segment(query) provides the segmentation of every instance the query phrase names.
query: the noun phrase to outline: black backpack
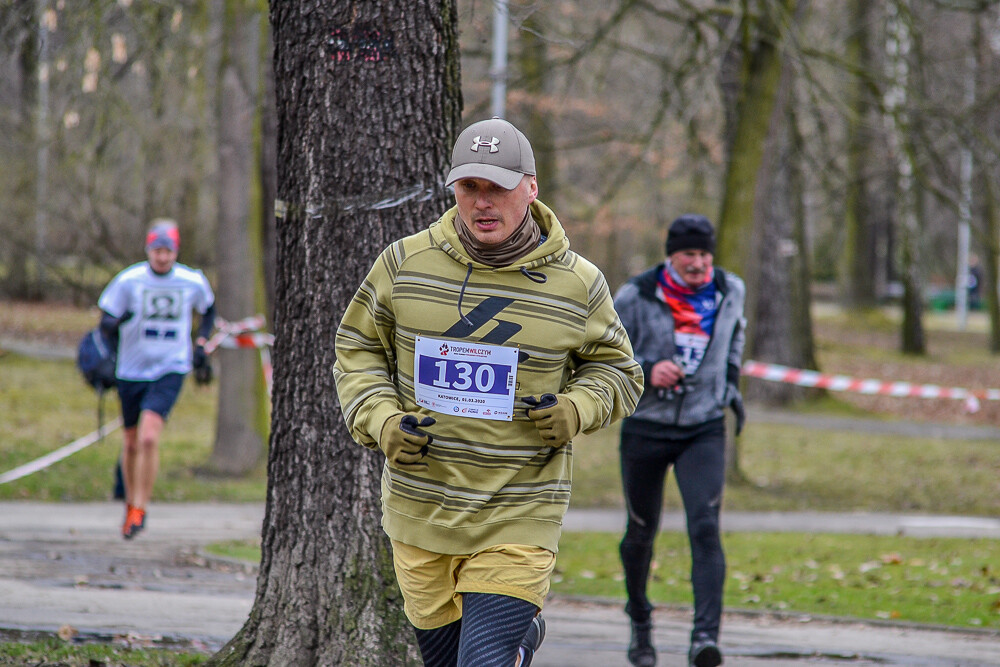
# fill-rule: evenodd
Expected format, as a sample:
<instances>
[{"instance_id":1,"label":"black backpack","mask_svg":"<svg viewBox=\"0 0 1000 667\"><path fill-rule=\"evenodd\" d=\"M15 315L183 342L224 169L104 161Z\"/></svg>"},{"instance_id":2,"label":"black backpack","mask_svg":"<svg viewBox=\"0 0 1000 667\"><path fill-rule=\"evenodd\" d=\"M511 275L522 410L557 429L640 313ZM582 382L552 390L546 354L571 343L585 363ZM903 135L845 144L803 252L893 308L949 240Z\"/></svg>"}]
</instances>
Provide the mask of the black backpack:
<instances>
[{"instance_id":1,"label":"black backpack","mask_svg":"<svg viewBox=\"0 0 1000 667\"><path fill-rule=\"evenodd\" d=\"M116 364L117 346L101 332L99 327L87 332L80 341L78 346L76 363L86 382L100 393L115 386L116 382Z\"/></svg>"}]
</instances>

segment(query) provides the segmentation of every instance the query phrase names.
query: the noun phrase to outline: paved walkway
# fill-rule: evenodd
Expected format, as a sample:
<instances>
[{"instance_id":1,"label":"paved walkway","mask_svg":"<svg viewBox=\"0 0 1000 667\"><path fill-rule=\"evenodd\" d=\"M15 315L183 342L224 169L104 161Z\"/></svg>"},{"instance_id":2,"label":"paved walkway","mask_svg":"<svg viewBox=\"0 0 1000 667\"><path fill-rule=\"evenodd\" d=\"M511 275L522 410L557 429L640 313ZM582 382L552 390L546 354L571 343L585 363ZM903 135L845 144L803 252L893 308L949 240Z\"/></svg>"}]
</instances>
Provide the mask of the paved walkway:
<instances>
[{"instance_id":1,"label":"paved walkway","mask_svg":"<svg viewBox=\"0 0 1000 667\"><path fill-rule=\"evenodd\" d=\"M1000 518L861 512L836 513L824 512L743 512L724 510L721 516L722 531L739 532L811 532L905 536L912 537L979 537L1000 539ZM623 532L625 524L624 511L597 509L573 509L565 516L564 525L568 531L587 531ZM662 529L677 531L685 530L684 516L680 511L664 512L661 522Z\"/></svg>"},{"instance_id":2,"label":"paved walkway","mask_svg":"<svg viewBox=\"0 0 1000 667\"><path fill-rule=\"evenodd\" d=\"M206 559L200 549L210 541L257 538L263 518L262 504L164 504L151 507L150 528L134 541L124 542L119 534L120 503L57 504L32 502L0 502L0 637L35 636L69 626L91 637L129 641L137 645L195 646L209 650L218 648L242 626L252 606L256 578L252 567ZM1000 634L834 621L806 617L778 618L764 614L726 614L722 643L727 666L814 664L964 666L1000 665ZM547 602L548 635L533 667L583 667L628 666L624 656L629 630L620 604L555 598ZM893 534L1000 535L1000 522L991 519L870 514L773 514L727 513L725 530L853 530ZM658 609L655 618L655 642L661 655L660 665L684 665L691 618L686 610ZM620 512L574 510L567 516L567 529L621 530ZM678 528L681 520L677 514L667 514L665 527Z\"/></svg>"},{"instance_id":3,"label":"paved walkway","mask_svg":"<svg viewBox=\"0 0 1000 667\"><path fill-rule=\"evenodd\" d=\"M97 639L116 639L138 645L160 645L216 649L240 629L251 609L257 579L252 567L204 557L203 545L225 539L251 539L260 535L263 505L165 504L151 507L150 529L131 542L122 541L117 529L122 507L117 503L62 504L0 501L0 639L48 636L64 627ZM780 618L764 614L726 613L721 647L728 667L815 664L953 666L1000 666L1000 632L961 631L889 624L870 624L805 617ZM546 602L547 638L532 667L627 667L628 622L618 603L553 598ZM1000 539L1000 519L876 513L754 513L725 511L722 520L725 531L805 531L917 536L984 537ZM749 406L751 421L798 424L820 429L871 432L950 439L1000 441L999 428L906 423L766 411ZM662 665L685 665L691 614L687 610L659 609L655 612L655 640ZM621 532L625 521L622 511L572 510L566 517L566 529ZM74 358L74 350L0 338L0 349L46 358ZM663 528L683 531L683 515L674 511L663 516Z\"/></svg>"}]
</instances>

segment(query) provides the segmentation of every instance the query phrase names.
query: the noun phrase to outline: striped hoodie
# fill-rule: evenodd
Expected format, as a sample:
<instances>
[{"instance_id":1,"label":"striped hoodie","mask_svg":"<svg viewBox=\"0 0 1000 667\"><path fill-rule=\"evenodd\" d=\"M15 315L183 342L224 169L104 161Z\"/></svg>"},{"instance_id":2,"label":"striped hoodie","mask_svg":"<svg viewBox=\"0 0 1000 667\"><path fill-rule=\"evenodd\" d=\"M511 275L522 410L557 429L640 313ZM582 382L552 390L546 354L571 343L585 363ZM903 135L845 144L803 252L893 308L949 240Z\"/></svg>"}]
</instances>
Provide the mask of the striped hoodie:
<instances>
[{"instance_id":1,"label":"striped hoodie","mask_svg":"<svg viewBox=\"0 0 1000 667\"><path fill-rule=\"evenodd\" d=\"M583 433L592 433L632 413L641 393L643 377L600 270L569 249L569 241L553 212L537 200L530 209L546 238L542 244L509 267L494 268L473 261L465 252L455 229L457 208L452 208L426 230L397 241L382 252L348 307L337 333L334 375L341 406L353 439L374 450L386 419L403 411L433 416L437 422L425 430L435 438L424 461L430 465L427 471L401 470L386 463L382 478L383 529L395 540L438 553L464 554L502 543L530 544L556 552L563 517L569 504L572 475L572 443L558 450L545 445L526 413L525 397L553 393L566 394L577 410ZM416 336L519 348L513 421L495 421L437 412L416 405L413 379Z\"/></svg>"}]
</instances>

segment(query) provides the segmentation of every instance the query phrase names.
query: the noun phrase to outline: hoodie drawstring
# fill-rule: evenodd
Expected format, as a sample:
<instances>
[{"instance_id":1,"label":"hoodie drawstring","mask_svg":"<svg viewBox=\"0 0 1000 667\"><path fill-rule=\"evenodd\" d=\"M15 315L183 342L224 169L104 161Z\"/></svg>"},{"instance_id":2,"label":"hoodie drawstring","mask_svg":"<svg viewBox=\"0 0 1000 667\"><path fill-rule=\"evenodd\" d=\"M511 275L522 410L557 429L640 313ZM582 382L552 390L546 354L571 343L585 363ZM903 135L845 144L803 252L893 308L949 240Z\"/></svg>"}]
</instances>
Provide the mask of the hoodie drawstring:
<instances>
[{"instance_id":1,"label":"hoodie drawstring","mask_svg":"<svg viewBox=\"0 0 1000 667\"><path fill-rule=\"evenodd\" d=\"M474 268L472 263L467 264L468 269L460 290L457 306L461 321L470 327L474 326L472 322L462 311L462 304L468 283ZM543 273L528 270L525 266L519 270L524 276L536 283L543 284L547 282L547 276Z\"/></svg>"},{"instance_id":2,"label":"hoodie drawstring","mask_svg":"<svg viewBox=\"0 0 1000 667\"><path fill-rule=\"evenodd\" d=\"M472 327L473 325L472 321L466 317L462 310L462 303L467 285L473 271L473 263L467 264L468 270L460 290L457 306L461 321L465 323L467 326Z\"/></svg>"},{"instance_id":3,"label":"hoodie drawstring","mask_svg":"<svg viewBox=\"0 0 1000 667\"><path fill-rule=\"evenodd\" d=\"M520 271L524 276L536 283L543 284L547 282L547 277L544 273L531 271L525 267L521 267Z\"/></svg>"}]
</instances>

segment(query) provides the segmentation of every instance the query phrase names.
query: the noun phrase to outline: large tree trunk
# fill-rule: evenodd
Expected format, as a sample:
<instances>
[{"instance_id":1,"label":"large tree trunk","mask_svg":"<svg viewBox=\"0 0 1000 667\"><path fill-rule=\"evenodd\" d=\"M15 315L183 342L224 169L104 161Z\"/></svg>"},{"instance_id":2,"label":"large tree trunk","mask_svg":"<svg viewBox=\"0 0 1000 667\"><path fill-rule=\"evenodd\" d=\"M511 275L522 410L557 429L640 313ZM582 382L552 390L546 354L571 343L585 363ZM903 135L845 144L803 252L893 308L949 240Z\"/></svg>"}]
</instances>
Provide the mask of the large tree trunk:
<instances>
[{"instance_id":1,"label":"large tree trunk","mask_svg":"<svg viewBox=\"0 0 1000 667\"><path fill-rule=\"evenodd\" d=\"M260 148L259 122L261 74L260 50L262 10L245 0L226 0L222 20L222 56L220 64L219 89L219 201L216 251L218 271L218 314L233 322L258 312L257 293L264 294L260 242L260 186L257 154ZM264 440L257 415L266 414L265 393L258 356L248 349L219 349L216 353L220 360L219 401L215 442L209 465L212 471L230 475L247 474L261 459Z\"/></svg>"},{"instance_id":2,"label":"large tree trunk","mask_svg":"<svg viewBox=\"0 0 1000 667\"><path fill-rule=\"evenodd\" d=\"M38 296L29 275L28 250L31 246L27 233L34 228L28 222L34 214L33 197L36 187L36 166L25 158L18 163L5 165L13 179L11 208L14 214L12 221L4 220L2 229L5 241L0 259L7 267L3 285L5 293L15 298L22 299ZM33 146L35 135L34 125L39 73L37 29L34 0L16 0L8 10L7 18L15 24L14 39L3 45L3 55L17 60L14 85L17 102L14 119L16 134L24 146Z\"/></svg>"},{"instance_id":3,"label":"large tree trunk","mask_svg":"<svg viewBox=\"0 0 1000 667\"><path fill-rule=\"evenodd\" d=\"M782 71L781 36L779 28L784 18L793 14L798 0L783 0L773 3L753 3L743 0L741 4L741 24L739 29L741 68L738 74L735 110L730 116L734 127L726 134L732 138L724 183L724 192L718 222L718 241L716 254L719 264L739 274L744 273L750 261L751 242L754 232L754 203L758 196L760 171L765 161L764 151L778 94ZM748 298L752 299L753 285L748 283Z\"/></svg>"},{"instance_id":4,"label":"large tree trunk","mask_svg":"<svg viewBox=\"0 0 1000 667\"><path fill-rule=\"evenodd\" d=\"M549 96L551 69L548 52L548 41L544 38L545 28L538 13L533 13L525 19L523 29L517 32L521 47L517 61L521 72L527 105L526 111L527 119L525 130L526 136L535 137L533 146L538 182L546 184L546 191L538 196L552 202L558 195L557 167L551 120L553 115L550 110L553 103Z\"/></svg>"},{"instance_id":5,"label":"large tree trunk","mask_svg":"<svg viewBox=\"0 0 1000 667\"><path fill-rule=\"evenodd\" d=\"M870 200L869 189L879 162L873 159L874 153L878 148L870 129L873 104L871 79L873 75L874 61L871 49L871 31L869 27L872 16L872 0L851 0L848 4L850 35L846 45L848 64L856 69L846 92L850 115L847 119L847 179L843 214L845 237L841 268L843 300L845 307L852 309L865 309L874 307L882 290L877 287L879 260L873 207Z\"/></svg>"},{"instance_id":6,"label":"large tree trunk","mask_svg":"<svg viewBox=\"0 0 1000 667\"><path fill-rule=\"evenodd\" d=\"M768 12L784 12L786 17L794 15L797 0L783 0L775 6L755 6L760 12L752 11L748 0L741 2L742 12L738 58L741 65L736 69L732 50L723 63L720 78L724 98L734 106L727 114L728 160L722 204L718 222L717 264L746 278L747 296L745 313L748 320L748 342L759 336L756 332L758 304L762 301L761 307L779 306L778 301L789 303L787 299L780 299L759 284L760 272L769 259L759 253L775 250L783 232L768 219L772 213L766 205L772 180L768 177L783 144L774 138L786 119L783 99L788 95L790 73L786 75L781 52L781 37L778 28L784 19ZM726 476L733 482L741 479L738 443L730 428L726 448ZM788 284L789 275L774 278L774 285ZM778 235L767 240L763 235L772 232ZM792 234L790 225L785 236Z\"/></svg>"},{"instance_id":7,"label":"large tree trunk","mask_svg":"<svg viewBox=\"0 0 1000 667\"><path fill-rule=\"evenodd\" d=\"M997 289L1000 284L1000 187L1000 168L994 148L1000 141L1000 108L993 103L977 105L972 117L969 143L975 150L974 163L976 167L973 180L973 219L981 221L979 236L983 254L983 297L989 320L989 348L992 353L1000 353L1000 296ZM981 14L973 18L973 46L975 58L976 90L995 90L1000 80L1000 53L990 45L1000 38L1000 29L985 5Z\"/></svg>"},{"instance_id":8,"label":"large tree trunk","mask_svg":"<svg viewBox=\"0 0 1000 667\"><path fill-rule=\"evenodd\" d=\"M306 0L275 2L271 8L278 121L278 197L282 206L277 222L277 269L272 430L269 459L269 481L257 594L248 622L215 658L216 663L238 665L415 665L418 655L395 581L388 541L380 527L379 486L382 457L353 443L344 422L333 381L334 335L345 308L379 252L393 240L426 226L452 204L443 182L460 119L461 100L455 3L426 0L370 0L366 2Z\"/></svg>"},{"instance_id":9,"label":"large tree trunk","mask_svg":"<svg viewBox=\"0 0 1000 667\"><path fill-rule=\"evenodd\" d=\"M805 231L802 176L799 158L801 147L790 97L792 82L791 68L786 68L782 84L781 104L776 110L764 172L765 196L759 199L754 251L748 278L756 287L757 298L747 305L754 325L754 335L747 340L746 355L754 360L816 370L810 311L808 246L805 242ZM781 405L803 398L809 392L792 384L747 380L745 396L749 399Z\"/></svg>"},{"instance_id":10,"label":"large tree trunk","mask_svg":"<svg viewBox=\"0 0 1000 667\"><path fill-rule=\"evenodd\" d=\"M922 322L923 310L922 254L920 244L920 221L921 203L916 185L916 166L915 150L912 144L913 118L908 108L911 81L909 56L912 44L911 17L909 0L889 1L886 28L887 40L886 47L889 87L885 96L886 117L889 127L893 156L896 166L897 203L896 217L899 240L899 267L903 289L903 317L900 334L901 351L910 354L926 354L926 339Z\"/></svg>"},{"instance_id":11,"label":"large tree trunk","mask_svg":"<svg viewBox=\"0 0 1000 667\"><path fill-rule=\"evenodd\" d=\"M274 51L269 22L265 22L262 27L265 34L262 40L263 88L261 103L261 119L260 142L261 218L260 241L263 255L262 259L264 282L263 308L261 312L265 313L269 322L273 321L275 301L276 245L275 219L274 214L277 183L276 164L277 119L274 98L274 79L271 55Z\"/></svg>"},{"instance_id":12,"label":"large tree trunk","mask_svg":"<svg viewBox=\"0 0 1000 667\"><path fill-rule=\"evenodd\" d=\"M993 354L1000 353L1000 295L998 295L998 283L1000 283L1000 235L1000 204L997 200L997 193L986 172L976 181L980 183L978 199L981 203L985 242L984 278L985 284L983 293L990 323L989 338L989 349Z\"/></svg>"}]
</instances>

